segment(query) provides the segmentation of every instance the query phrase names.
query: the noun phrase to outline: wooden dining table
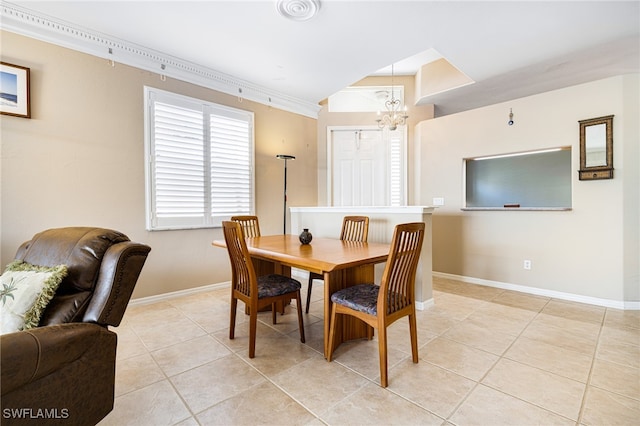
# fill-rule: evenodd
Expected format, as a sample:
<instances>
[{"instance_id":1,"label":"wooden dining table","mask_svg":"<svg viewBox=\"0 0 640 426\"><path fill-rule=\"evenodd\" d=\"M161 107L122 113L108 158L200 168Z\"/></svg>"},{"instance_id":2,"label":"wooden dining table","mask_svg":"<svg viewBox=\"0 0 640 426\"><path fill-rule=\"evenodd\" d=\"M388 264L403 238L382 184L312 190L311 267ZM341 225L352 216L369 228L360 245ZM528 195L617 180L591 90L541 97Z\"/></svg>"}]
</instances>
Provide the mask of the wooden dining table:
<instances>
[{"instance_id":1,"label":"wooden dining table","mask_svg":"<svg viewBox=\"0 0 640 426\"><path fill-rule=\"evenodd\" d=\"M328 344L331 314L331 294L343 288L363 283L373 283L375 279L374 264L386 262L391 245L384 243L353 242L330 238L314 238L310 244L301 244L297 235L269 235L246 239L248 250L251 256L257 276L273 273L291 276L291 268L297 268L320 274L324 277L324 357L328 356ZM336 329L336 347L344 341L367 336L367 325L356 318L340 316L338 320L342 322ZM226 247L225 240L214 240L213 246Z\"/></svg>"}]
</instances>

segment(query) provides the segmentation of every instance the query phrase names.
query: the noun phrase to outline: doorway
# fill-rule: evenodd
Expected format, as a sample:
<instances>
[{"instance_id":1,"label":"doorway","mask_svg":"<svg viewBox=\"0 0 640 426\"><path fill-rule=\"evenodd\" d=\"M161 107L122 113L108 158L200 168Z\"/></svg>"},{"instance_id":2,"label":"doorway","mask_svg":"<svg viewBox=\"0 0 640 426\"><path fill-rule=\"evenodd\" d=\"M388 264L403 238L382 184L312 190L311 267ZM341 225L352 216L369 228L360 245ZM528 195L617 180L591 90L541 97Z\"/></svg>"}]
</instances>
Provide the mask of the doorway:
<instances>
[{"instance_id":1,"label":"doorway","mask_svg":"<svg viewBox=\"0 0 640 426\"><path fill-rule=\"evenodd\" d=\"M390 206L406 204L406 128L402 128L392 131L375 127L328 127L328 192L329 204L333 206Z\"/></svg>"}]
</instances>

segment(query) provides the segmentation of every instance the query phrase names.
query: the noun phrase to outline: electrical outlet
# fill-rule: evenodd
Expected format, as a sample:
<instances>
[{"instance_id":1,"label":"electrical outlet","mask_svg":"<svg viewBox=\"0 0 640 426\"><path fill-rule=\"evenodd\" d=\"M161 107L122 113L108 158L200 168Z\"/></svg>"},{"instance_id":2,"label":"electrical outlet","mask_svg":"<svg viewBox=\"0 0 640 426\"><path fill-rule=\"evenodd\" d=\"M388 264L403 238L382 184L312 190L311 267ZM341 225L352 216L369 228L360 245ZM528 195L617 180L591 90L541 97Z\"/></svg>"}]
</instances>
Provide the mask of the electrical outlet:
<instances>
[{"instance_id":1,"label":"electrical outlet","mask_svg":"<svg viewBox=\"0 0 640 426\"><path fill-rule=\"evenodd\" d=\"M444 206L444 198L442 197L434 197L433 200L433 205L436 206Z\"/></svg>"},{"instance_id":2,"label":"electrical outlet","mask_svg":"<svg viewBox=\"0 0 640 426\"><path fill-rule=\"evenodd\" d=\"M526 270L531 270L532 268L532 264L531 260L524 260L523 267Z\"/></svg>"}]
</instances>

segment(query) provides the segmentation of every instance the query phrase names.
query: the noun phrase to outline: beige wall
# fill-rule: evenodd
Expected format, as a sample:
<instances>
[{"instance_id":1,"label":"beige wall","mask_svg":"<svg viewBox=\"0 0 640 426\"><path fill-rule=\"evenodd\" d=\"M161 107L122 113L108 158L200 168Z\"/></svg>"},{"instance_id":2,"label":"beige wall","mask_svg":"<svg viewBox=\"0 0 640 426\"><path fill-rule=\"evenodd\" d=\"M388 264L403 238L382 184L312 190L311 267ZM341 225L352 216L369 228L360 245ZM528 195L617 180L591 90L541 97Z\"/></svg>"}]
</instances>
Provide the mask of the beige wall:
<instances>
[{"instance_id":1,"label":"beige wall","mask_svg":"<svg viewBox=\"0 0 640 426\"><path fill-rule=\"evenodd\" d=\"M607 79L422 122L416 129L421 166L418 178L419 204L431 205L433 197L445 197L445 206L437 209L433 218L433 271L599 299L631 302L640 300L639 270L640 196L638 174L640 165L639 96L639 75L626 75ZM530 150L558 146L572 146L573 194L573 211L462 211L462 158ZM598 117L614 113L614 180L579 181L579 133L578 120ZM513 108L515 125L507 126L509 108ZM523 259L532 259L532 271L523 270Z\"/></svg>"},{"instance_id":2,"label":"beige wall","mask_svg":"<svg viewBox=\"0 0 640 426\"><path fill-rule=\"evenodd\" d=\"M327 206L327 127L334 126L376 126L377 112L353 113L333 113L328 111L328 103L324 101L318 116L318 132L317 136L318 144L318 206ZM393 85L403 85L408 117L407 122L407 146L409 159L415 158L413 141L415 137L414 129L417 123L434 117L434 105L415 106L415 78L411 76L395 76ZM352 85L355 86L382 86L391 84L391 77L368 77ZM417 205L413 197L416 192L414 188L414 180L410 178L407 180L408 194L408 205ZM413 161L407 161L407 172L409 177L414 176L415 172L415 165Z\"/></svg>"},{"instance_id":3,"label":"beige wall","mask_svg":"<svg viewBox=\"0 0 640 426\"><path fill-rule=\"evenodd\" d=\"M444 197L446 205L436 210L433 220L434 271L602 299L640 301L638 236L640 227L639 77L634 75L612 78L432 120L432 106L413 107L408 98L410 163L410 205L431 205L433 197ZM2 31L2 61L31 67L32 120L0 115L0 238L0 261L2 268L10 261L20 243L42 229L59 226L94 225L115 228L154 248L133 297L142 297L229 280L228 263L225 251L210 246L211 239L222 238L219 229L152 232L144 230L143 85L151 86L255 112L257 210L264 234L281 232L283 162L274 158L279 152L297 156L289 165L289 206L325 205L326 199L326 127L374 123L375 114L329 114L324 107L317 121L175 80L160 81L159 75L118 64L113 69L105 60ZM573 170L578 170L578 120L614 114L615 179L604 181L579 181L574 173L572 212L460 212L462 197L461 174L463 157L565 145L573 146ZM389 83L386 79L370 78L357 84L372 85ZM408 95L413 93L413 78L401 78ZM524 258L533 260L533 269L527 272L521 267ZM509 108L513 108L515 126L506 126Z\"/></svg>"},{"instance_id":4,"label":"beige wall","mask_svg":"<svg viewBox=\"0 0 640 426\"><path fill-rule=\"evenodd\" d=\"M283 161L274 158L279 152L297 156L288 166L288 192L290 205L315 205L317 197L316 154L317 120L279 110L172 79L161 81L159 75L120 64L111 67L107 60L2 31L2 61L30 67L32 120L1 115L1 149L0 228L1 242L0 261L3 268L12 259L19 244L41 230L53 227L84 225L113 228L126 233L131 239L149 244L153 248L133 296L138 298L230 280L227 254L224 250L211 247L211 240L223 237L219 229L149 232L145 230L144 124L143 89L146 85L255 112L257 213L264 233L282 232Z\"/></svg>"}]
</instances>

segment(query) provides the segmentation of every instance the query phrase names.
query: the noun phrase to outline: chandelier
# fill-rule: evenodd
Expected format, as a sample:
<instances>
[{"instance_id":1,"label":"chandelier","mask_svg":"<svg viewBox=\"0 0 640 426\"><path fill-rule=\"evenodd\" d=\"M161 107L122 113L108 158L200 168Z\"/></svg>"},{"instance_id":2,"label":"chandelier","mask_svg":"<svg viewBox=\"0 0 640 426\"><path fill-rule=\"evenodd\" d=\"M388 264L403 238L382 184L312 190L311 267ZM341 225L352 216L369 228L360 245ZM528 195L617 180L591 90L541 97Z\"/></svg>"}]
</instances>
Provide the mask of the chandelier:
<instances>
[{"instance_id":1,"label":"chandelier","mask_svg":"<svg viewBox=\"0 0 640 426\"><path fill-rule=\"evenodd\" d=\"M399 125L404 125L408 116L406 112L406 107L401 110L401 100L394 98L394 67L392 63L391 68L392 71L391 76L391 98L385 101L386 112L383 116L379 110L378 113L378 119L376 119L379 128L383 129L386 125L392 131L396 130Z\"/></svg>"}]
</instances>

